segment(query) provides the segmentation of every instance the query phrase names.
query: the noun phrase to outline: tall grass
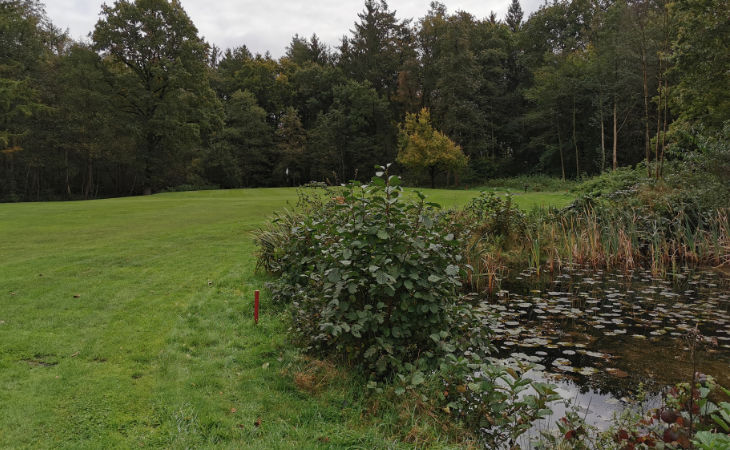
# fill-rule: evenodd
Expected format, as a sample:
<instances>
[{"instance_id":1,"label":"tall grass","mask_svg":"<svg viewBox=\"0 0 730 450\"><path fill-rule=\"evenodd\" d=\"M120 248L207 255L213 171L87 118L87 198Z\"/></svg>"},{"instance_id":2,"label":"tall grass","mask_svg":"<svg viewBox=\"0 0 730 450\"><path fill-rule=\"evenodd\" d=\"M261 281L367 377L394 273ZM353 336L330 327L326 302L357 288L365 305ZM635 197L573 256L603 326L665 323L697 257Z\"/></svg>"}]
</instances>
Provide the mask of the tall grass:
<instances>
[{"instance_id":1,"label":"tall grass","mask_svg":"<svg viewBox=\"0 0 730 450\"><path fill-rule=\"evenodd\" d=\"M649 268L656 274L665 273L668 269L683 265L697 266L730 267L730 209L721 209L693 221L681 212L671 220L660 217L642 217L642 211L635 209L604 211L599 214L589 207L578 214L547 220L529 231L529 246L525 249L526 259L530 266L535 266L538 256L535 249L537 245L546 257L541 261L553 269L565 263L608 269L630 270L640 266Z\"/></svg>"},{"instance_id":2,"label":"tall grass","mask_svg":"<svg viewBox=\"0 0 730 450\"><path fill-rule=\"evenodd\" d=\"M464 279L465 284L472 289L491 293L500 288L500 282L511 269L522 270L529 267L533 272L539 274L544 271L554 272L567 265L579 265L596 269L619 270L627 271L641 267L650 269L656 276L676 271L683 266L708 266L730 270L730 208L701 208L690 197L665 190L654 189L617 191L610 196L581 198L569 207L562 210L536 211L526 215L515 210L509 198L503 199L483 194L455 217L464 225L464 261L471 267Z\"/></svg>"}]
</instances>

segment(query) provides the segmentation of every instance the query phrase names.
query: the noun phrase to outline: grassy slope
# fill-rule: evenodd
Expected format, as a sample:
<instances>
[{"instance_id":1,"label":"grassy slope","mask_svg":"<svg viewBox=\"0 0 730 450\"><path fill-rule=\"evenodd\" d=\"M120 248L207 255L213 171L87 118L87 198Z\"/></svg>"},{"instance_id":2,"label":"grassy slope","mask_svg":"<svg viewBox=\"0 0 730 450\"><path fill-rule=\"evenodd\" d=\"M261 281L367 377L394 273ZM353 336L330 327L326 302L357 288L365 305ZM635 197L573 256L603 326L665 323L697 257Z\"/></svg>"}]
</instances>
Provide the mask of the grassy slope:
<instances>
[{"instance_id":1,"label":"grassy slope","mask_svg":"<svg viewBox=\"0 0 730 450\"><path fill-rule=\"evenodd\" d=\"M254 246L249 233L277 209L296 199L293 189L258 189L166 194L153 196L81 202L14 204L0 204L0 447L110 447L149 446L182 447L216 445L235 447L294 447L328 445L375 447L393 446L389 425L373 426L362 422L362 404L351 400L359 392L344 381L314 396L297 389L287 372L295 357L286 339L284 314L269 311L264 297L262 323L256 328L250 319L252 290L262 287L265 277L254 274ZM477 192L425 190L430 199L448 206L466 203ZM564 194L539 193L516 197L519 204L566 203Z\"/></svg>"}]
</instances>

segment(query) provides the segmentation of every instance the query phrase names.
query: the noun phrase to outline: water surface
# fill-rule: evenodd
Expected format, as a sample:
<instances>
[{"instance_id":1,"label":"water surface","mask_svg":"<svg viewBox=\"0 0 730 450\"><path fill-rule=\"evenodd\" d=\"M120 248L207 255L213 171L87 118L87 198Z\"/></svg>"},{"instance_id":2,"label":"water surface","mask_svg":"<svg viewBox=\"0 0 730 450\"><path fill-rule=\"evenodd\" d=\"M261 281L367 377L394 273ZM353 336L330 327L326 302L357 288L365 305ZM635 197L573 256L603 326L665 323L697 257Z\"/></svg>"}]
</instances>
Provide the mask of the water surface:
<instances>
[{"instance_id":1,"label":"water surface","mask_svg":"<svg viewBox=\"0 0 730 450\"><path fill-rule=\"evenodd\" d=\"M643 391L656 401L659 393L666 386L688 380L692 372L692 364L687 345L687 331L697 326L704 338L696 357L697 371L714 376L723 386L730 386L730 279L714 272L692 272L688 270L666 277L657 277L648 272L611 273L571 268L554 277L538 277L529 270L503 283L503 289L496 297L484 301L480 307L483 311L500 313L501 321L494 331L499 360L511 365L519 361L535 364L528 374L531 378L555 383L564 398L571 399L585 410L587 421L603 428L615 412L624 408L628 400Z\"/></svg>"}]
</instances>

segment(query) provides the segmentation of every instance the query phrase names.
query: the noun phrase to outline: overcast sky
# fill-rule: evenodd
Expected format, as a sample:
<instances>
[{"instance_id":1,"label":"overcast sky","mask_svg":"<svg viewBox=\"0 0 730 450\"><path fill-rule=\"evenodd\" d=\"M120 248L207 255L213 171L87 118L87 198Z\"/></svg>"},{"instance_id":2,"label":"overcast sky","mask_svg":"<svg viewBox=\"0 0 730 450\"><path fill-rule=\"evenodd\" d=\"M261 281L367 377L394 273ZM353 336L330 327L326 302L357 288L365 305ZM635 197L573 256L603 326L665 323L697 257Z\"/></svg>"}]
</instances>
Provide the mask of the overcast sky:
<instances>
[{"instance_id":1,"label":"overcast sky","mask_svg":"<svg viewBox=\"0 0 730 450\"><path fill-rule=\"evenodd\" d=\"M182 4L201 34L209 43L213 43L224 49L244 44L253 52L263 53L268 50L275 57L281 56L295 33L307 37L316 32L321 39L332 46L337 45L342 35L348 33L357 18L356 14L363 9L364 0L182 0ZM63 29L67 28L74 39L84 38L93 28L98 18L100 6L105 0L45 0L47 14L54 24ZM503 19L511 0L448 0L443 2L450 12L463 9L479 18L487 17L491 11L495 11L499 18ZM431 0L389 0L388 5L391 10L396 10L398 19L423 17L429 6ZM537 8L542 0L520 0L526 17ZM106 0L110 5L114 0Z\"/></svg>"}]
</instances>

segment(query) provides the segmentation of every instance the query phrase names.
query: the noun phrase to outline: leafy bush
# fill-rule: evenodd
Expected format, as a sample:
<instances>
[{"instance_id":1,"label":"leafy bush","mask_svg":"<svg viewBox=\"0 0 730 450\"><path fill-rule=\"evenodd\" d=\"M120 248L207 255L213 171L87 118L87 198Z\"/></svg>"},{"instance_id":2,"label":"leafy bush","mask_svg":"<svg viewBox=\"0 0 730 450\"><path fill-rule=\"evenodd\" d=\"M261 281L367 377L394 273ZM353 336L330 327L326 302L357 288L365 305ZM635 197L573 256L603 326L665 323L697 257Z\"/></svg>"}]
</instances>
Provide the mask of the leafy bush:
<instances>
[{"instance_id":1,"label":"leafy bush","mask_svg":"<svg viewBox=\"0 0 730 450\"><path fill-rule=\"evenodd\" d=\"M667 184L691 192L691 195L703 210L726 207L730 206L730 150L730 121L728 121L723 129L714 134L698 133L694 138L693 145L697 146L697 151L689 151L684 149L674 151L680 159L670 164L664 172Z\"/></svg>"},{"instance_id":2,"label":"leafy bush","mask_svg":"<svg viewBox=\"0 0 730 450\"><path fill-rule=\"evenodd\" d=\"M477 291L486 291L491 293L498 289L502 275L506 270L503 254L522 243L528 222L525 215L512 201L512 196L502 198L490 192L481 192L479 196L475 198L461 211L454 215L454 221L461 223L459 240L462 244L462 253L467 269L465 281L468 286Z\"/></svg>"},{"instance_id":3,"label":"leafy bush","mask_svg":"<svg viewBox=\"0 0 730 450\"><path fill-rule=\"evenodd\" d=\"M693 448L712 450L730 448L730 403L724 402L715 405L709 398L720 391L729 396L730 391L718 385L712 377L698 374L693 382L694 388L690 389L690 383L682 383L669 387L659 407L644 412L636 408L627 408L614 418L610 427L603 432L587 424L584 419L571 411L557 423L559 429L542 432L539 441L533 444L538 449L568 448L573 449L620 449L659 448L669 450L677 450ZM644 399L637 399L640 404Z\"/></svg>"},{"instance_id":4,"label":"leafy bush","mask_svg":"<svg viewBox=\"0 0 730 450\"><path fill-rule=\"evenodd\" d=\"M472 364L475 372L461 384L447 385L449 402L446 410L462 420L470 429L478 429L487 448L516 448L517 439L531 428L535 421L546 418L553 413L549 405L562 399L552 385L534 381L521 375L531 366L522 367L519 371L513 368L487 364Z\"/></svg>"},{"instance_id":5,"label":"leafy bush","mask_svg":"<svg viewBox=\"0 0 730 450\"><path fill-rule=\"evenodd\" d=\"M310 182L297 189L297 197L296 212L289 210L275 213L274 219L268 224L258 229L254 234L257 247L257 270L262 269L270 273L282 276L296 285L298 274L303 270L302 261L297 258L308 250L308 242L297 241L297 234L301 231L297 225L305 220L306 215L318 214L322 211L333 206L333 202L340 198L338 188L329 186L321 182ZM274 302L285 303L290 303L290 296L282 295L274 297ZM289 274L294 276L293 280L287 279Z\"/></svg>"},{"instance_id":6,"label":"leafy bush","mask_svg":"<svg viewBox=\"0 0 730 450\"><path fill-rule=\"evenodd\" d=\"M595 177L589 179L572 188L575 193L591 196L598 196L608 194L619 191L620 192L626 191L642 183L647 181L646 168L641 166L636 168L626 167L621 167L615 170L607 171Z\"/></svg>"},{"instance_id":7,"label":"leafy bush","mask_svg":"<svg viewBox=\"0 0 730 450\"><path fill-rule=\"evenodd\" d=\"M488 238L492 239L505 238L518 239L523 234L527 224L525 215L519 207L513 203L510 195L502 198L491 192L481 192L479 196L471 200L464 210L474 232L481 238Z\"/></svg>"},{"instance_id":8,"label":"leafy bush","mask_svg":"<svg viewBox=\"0 0 730 450\"><path fill-rule=\"evenodd\" d=\"M559 178L546 175L521 175L516 177L504 178L492 178L480 184L480 187L507 188L512 190L521 191L539 192L548 191L563 191L572 189L576 183L569 180L563 180Z\"/></svg>"},{"instance_id":9,"label":"leafy bush","mask_svg":"<svg viewBox=\"0 0 730 450\"><path fill-rule=\"evenodd\" d=\"M161 192L188 192L192 191L213 190L217 190L221 187L217 185L191 184L179 184L181 185L167 187Z\"/></svg>"},{"instance_id":10,"label":"leafy bush","mask_svg":"<svg viewBox=\"0 0 730 450\"><path fill-rule=\"evenodd\" d=\"M292 303L294 339L312 351L340 355L348 361L360 364L379 379L396 373L411 373L433 367L457 349L453 333L465 309L459 302L461 263L460 248L447 215L441 214L438 205L426 202L420 193L418 203L403 199L399 177L388 175L383 167L378 174L369 185L350 184L342 192L296 220L278 223L279 241L258 256L261 265L280 273L280 277L270 285L274 301ZM273 255L276 263L261 260L265 255ZM485 338L472 341L487 346ZM468 333L457 339L469 339Z\"/></svg>"}]
</instances>

